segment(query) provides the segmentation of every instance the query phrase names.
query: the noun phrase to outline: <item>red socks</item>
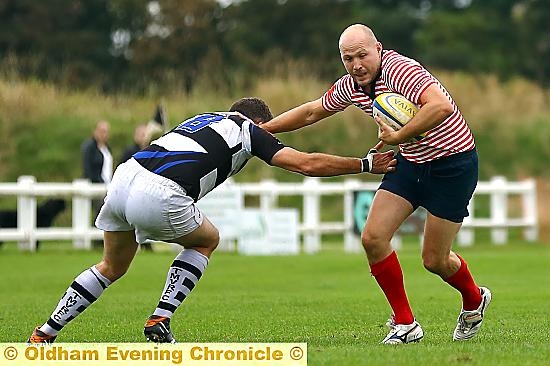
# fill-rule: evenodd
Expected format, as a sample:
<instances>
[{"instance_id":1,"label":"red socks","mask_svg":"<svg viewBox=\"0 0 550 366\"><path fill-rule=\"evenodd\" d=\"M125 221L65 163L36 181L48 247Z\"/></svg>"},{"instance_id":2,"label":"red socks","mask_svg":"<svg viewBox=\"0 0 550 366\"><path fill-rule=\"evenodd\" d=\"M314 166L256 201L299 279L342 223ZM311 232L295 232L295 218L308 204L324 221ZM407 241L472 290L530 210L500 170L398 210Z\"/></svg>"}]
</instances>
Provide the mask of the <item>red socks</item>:
<instances>
[{"instance_id":1,"label":"red socks","mask_svg":"<svg viewBox=\"0 0 550 366\"><path fill-rule=\"evenodd\" d=\"M374 264L370 265L371 273L375 278L377 282L383 291L393 311L394 321L397 324L410 324L414 322L414 317L407 298L405 290L402 270L395 251L393 251L390 255L381 261Z\"/></svg>"},{"instance_id":2,"label":"red socks","mask_svg":"<svg viewBox=\"0 0 550 366\"><path fill-rule=\"evenodd\" d=\"M371 273L383 291L393 311L394 317L395 324L410 324L414 322L414 317L408 301L404 287L403 274L395 250L390 255L381 261L374 264L370 265ZM466 263L463 258L457 255L461 262L461 266L457 272L445 280L450 285L456 289L461 293L463 300L463 310L473 310L477 309L482 300L479 287L475 283Z\"/></svg>"},{"instance_id":3,"label":"red socks","mask_svg":"<svg viewBox=\"0 0 550 366\"><path fill-rule=\"evenodd\" d=\"M447 283L456 289L461 293L463 300L463 310L474 310L478 308L482 300L479 287L475 283L465 261L457 253L457 255L461 262L461 266L457 272L445 280Z\"/></svg>"}]
</instances>

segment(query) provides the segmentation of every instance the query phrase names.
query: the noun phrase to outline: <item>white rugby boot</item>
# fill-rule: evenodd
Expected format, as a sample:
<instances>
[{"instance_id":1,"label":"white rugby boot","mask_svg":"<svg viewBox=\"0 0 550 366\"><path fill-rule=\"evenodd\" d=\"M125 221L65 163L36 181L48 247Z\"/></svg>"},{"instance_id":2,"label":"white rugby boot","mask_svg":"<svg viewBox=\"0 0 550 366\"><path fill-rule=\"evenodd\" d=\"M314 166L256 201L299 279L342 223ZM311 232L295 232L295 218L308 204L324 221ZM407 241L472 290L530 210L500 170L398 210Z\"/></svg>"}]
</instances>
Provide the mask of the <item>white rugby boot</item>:
<instances>
[{"instance_id":1,"label":"white rugby boot","mask_svg":"<svg viewBox=\"0 0 550 366\"><path fill-rule=\"evenodd\" d=\"M482 325L484 314L492 299L492 295L489 289L484 287L480 287L480 291L482 300L478 308L474 310L469 311L462 309L457 320L457 325L453 334L453 340L458 341L468 340L476 335Z\"/></svg>"},{"instance_id":2,"label":"white rugby boot","mask_svg":"<svg viewBox=\"0 0 550 366\"><path fill-rule=\"evenodd\" d=\"M402 324L397 324L393 323L393 317L391 317L391 324L389 320L386 324L389 327L391 327L389 332L387 336L383 339L382 344L404 344L418 342L422 339L424 335L422 329L420 325L416 320L411 324L406 325Z\"/></svg>"}]
</instances>

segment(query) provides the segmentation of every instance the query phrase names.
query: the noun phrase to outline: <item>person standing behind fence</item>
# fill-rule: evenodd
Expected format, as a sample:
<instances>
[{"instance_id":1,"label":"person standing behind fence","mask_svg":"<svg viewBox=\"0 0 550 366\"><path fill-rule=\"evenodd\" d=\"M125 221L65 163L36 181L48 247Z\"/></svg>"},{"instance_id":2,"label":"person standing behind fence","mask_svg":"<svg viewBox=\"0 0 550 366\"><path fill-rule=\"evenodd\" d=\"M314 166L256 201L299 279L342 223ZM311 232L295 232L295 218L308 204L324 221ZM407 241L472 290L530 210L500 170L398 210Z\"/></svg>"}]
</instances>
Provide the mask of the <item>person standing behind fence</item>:
<instances>
[{"instance_id":1,"label":"person standing behind fence","mask_svg":"<svg viewBox=\"0 0 550 366\"><path fill-rule=\"evenodd\" d=\"M260 98L242 98L232 105L229 112L204 113L187 119L117 168L104 203L95 225L104 231L104 257L101 262L82 272L72 283L45 324L35 329L28 342L33 343L52 343L63 327L96 301L107 287L126 273L134 257L138 244L148 240L161 240L178 244L184 248L175 258L168 272L164 288L156 308L144 326L144 334L148 340L161 343L175 343L170 327L170 318L196 286L207 267L210 257L220 241L218 230L198 208L195 203L230 177L237 174L254 155L270 165L311 176L332 176L365 172L384 173L395 169L396 160L392 151L381 153L369 152L365 158L343 157L319 153L305 153L283 145L279 140L255 125L273 118L270 109Z\"/></svg>"},{"instance_id":2,"label":"person standing behind fence","mask_svg":"<svg viewBox=\"0 0 550 366\"><path fill-rule=\"evenodd\" d=\"M321 98L304 104L284 113L261 126L271 133L290 131L309 125L354 105L371 115L374 97L386 92L397 92L421 107L419 111L400 131L395 131L378 119L379 139L388 145L399 145L397 171L386 174L375 196L362 233L362 243L366 252L372 274L383 291L393 311L387 323L390 330L382 342L386 344L400 344L420 341L423 337L423 330L413 315L405 290L402 270L395 251L391 247L390 240L403 222L421 205L429 211L425 223L422 257L425 268L438 275L462 294L462 306L453 335L453 340L468 340L478 332L491 297L489 289L477 286L463 258L450 250L464 217L468 216L467 206L477 184L478 172L478 158L472 133L451 96L438 80L416 61L391 50L384 50L369 27L357 23L344 30L339 39L340 56L347 73L335 82ZM418 142L407 142L412 138L426 132L425 137Z\"/></svg>"},{"instance_id":3,"label":"person standing behind fence","mask_svg":"<svg viewBox=\"0 0 550 366\"><path fill-rule=\"evenodd\" d=\"M99 120L96 125L93 132L93 136L85 140L82 144L81 148L83 172L83 177L93 183L103 183L108 184L111 180L113 172L113 158L108 144L110 128L109 123L105 120ZM93 219L94 223L98 215L103 202L103 198L97 198L92 200ZM94 240L93 247L101 247L102 241Z\"/></svg>"},{"instance_id":4,"label":"person standing behind fence","mask_svg":"<svg viewBox=\"0 0 550 366\"><path fill-rule=\"evenodd\" d=\"M134 143L126 148L123 153L119 162L119 165L131 158L133 154L143 149L149 145L150 141L159 137L168 131L168 123L165 110L163 104L158 104L151 120L147 123L138 125L134 131Z\"/></svg>"},{"instance_id":5,"label":"person standing behind fence","mask_svg":"<svg viewBox=\"0 0 550 366\"><path fill-rule=\"evenodd\" d=\"M150 139L147 132L147 125L141 124L135 127L134 134L134 138L133 136L134 143L125 148L123 152L120 160L119 165L125 162L130 159L132 155L149 145Z\"/></svg>"},{"instance_id":6,"label":"person standing behind fence","mask_svg":"<svg viewBox=\"0 0 550 366\"><path fill-rule=\"evenodd\" d=\"M150 142L150 135L146 124L141 124L135 127L134 134L134 143L127 147L123 152L122 156L120 160L119 165L127 161L136 153L148 146ZM141 247L146 250L151 251L153 250L151 243L147 242L142 244Z\"/></svg>"}]
</instances>

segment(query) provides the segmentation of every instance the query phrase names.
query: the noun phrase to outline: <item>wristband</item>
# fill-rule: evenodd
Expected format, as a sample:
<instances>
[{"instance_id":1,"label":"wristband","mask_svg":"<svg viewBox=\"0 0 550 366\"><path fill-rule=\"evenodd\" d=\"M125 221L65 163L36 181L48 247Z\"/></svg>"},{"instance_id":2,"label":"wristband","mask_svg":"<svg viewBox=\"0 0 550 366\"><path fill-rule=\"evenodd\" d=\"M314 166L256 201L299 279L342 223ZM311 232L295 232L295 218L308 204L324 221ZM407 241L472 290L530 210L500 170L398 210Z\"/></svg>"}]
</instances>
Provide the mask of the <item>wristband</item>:
<instances>
[{"instance_id":1,"label":"wristband","mask_svg":"<svg viewBox=\"0 0 550 366\"><path fill-rule=\"evenodd\" d=\"M372 172L374 154L377 153L377 149L372 149L368 152L367 156L361 159L361 171L364 172Z\"/></svg>"}]
</instances>

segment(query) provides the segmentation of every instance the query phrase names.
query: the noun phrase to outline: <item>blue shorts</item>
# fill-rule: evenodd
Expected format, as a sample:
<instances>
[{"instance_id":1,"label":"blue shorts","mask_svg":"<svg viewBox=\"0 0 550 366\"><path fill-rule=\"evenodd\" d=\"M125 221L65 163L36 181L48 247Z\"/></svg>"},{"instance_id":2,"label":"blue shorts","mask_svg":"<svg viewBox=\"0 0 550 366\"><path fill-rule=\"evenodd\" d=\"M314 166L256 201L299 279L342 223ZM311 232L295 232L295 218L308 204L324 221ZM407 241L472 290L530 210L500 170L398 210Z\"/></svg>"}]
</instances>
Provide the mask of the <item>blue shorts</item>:
<instances>
[{"instance_id":1,"label":"blue shorts","mask_svg":"<svg viewBox=\"0 0 550 366\"><path fill-rule=\"evenodd\" d=\"M469 215L467 208L478 181L478 157L476 149L452 155L429 162L419 164L408 161L401 154L397 154L397 166L394 172L386 173L379 188L393 193L402 197L411 203L414 209L422 206L434 216L452 221L460 224L465 217Z\"/></svg>"}]
</instances>

